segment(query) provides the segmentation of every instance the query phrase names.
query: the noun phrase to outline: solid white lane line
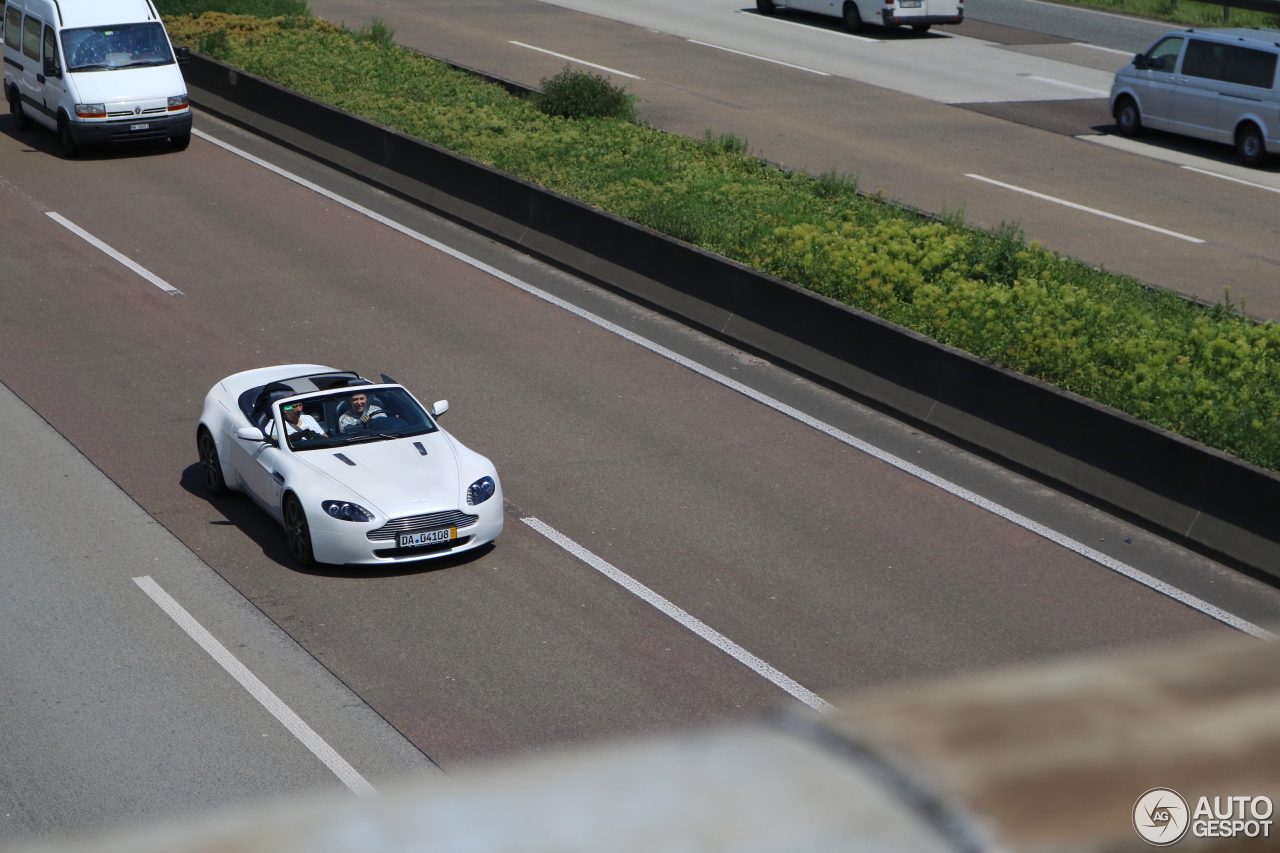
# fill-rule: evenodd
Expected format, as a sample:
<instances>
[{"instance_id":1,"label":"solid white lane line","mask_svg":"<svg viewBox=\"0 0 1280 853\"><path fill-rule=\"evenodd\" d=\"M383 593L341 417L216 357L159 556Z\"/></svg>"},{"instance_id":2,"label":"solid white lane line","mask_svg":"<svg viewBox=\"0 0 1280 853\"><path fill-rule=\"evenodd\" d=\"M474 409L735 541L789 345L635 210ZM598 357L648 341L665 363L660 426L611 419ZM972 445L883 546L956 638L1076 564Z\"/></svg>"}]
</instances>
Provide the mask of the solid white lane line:
<instances>
[{"instance_id":1,"label":"solid white lane line","mask_svg":"<svg viewBox=\"0 0 1280 853\"><path fill-rule=\"evenodd\" d=\"M57 213L49 211L45 214L58 223L159 288L172 295L181 296L185 294L163 280Z\"/></svg>"},{"instance_id":2,"label":"solid white lane line","mask_svg":"<svg viewBox=\"0 0 1280 853\"><path fill-rule=\"evenodd\" d=\"M831 76L830 74L809 68L792 64L745 52L736 50L721 46L692 39L687 39L691 43L708 47L727 52L806 72L822 76Z\"/></svg>"},{"instance_id":3,"label":"solid white lane line","mask_svg":"<svg viewBox=\"0 0 1280 853\"><path fill-rule=\"evenodd\" d=\"M523 517L521 521L560 547L645 601L808 706L819 711L832 711L834 707L814 693L647 587L537 518Z\"/></svg>"},{"instance_id":4,"label":"solid white lane line","mask_svg":"<svg viewBox=\"0 0 1280 853\"><path fill-rule=\"evenodd\" d=\"M342 781L347 787L360 797L377 796L377 790L233 655L178 603L149 576L133 578L136 584L199 645Z\"/></svg>"},{"instance_id":5,"label":"solid white lane line","mask_svg":"<svg viewBox=\"0 0 1280 853\"><path fill-rule=\"evenodd\" d=\"M198 130L192 130L195 135L395 230L572 314L725 387L735 391L838 441L937 487L956 497L1032 532L1108 569L1131 579L1238 630L1265 639L1274 639L1275 635L1253 624L1060 533L931 473L794 408L521 280L449 246L439 242L328 190Z\"/></svg>"},{"instance_id":6,"label":"solid white lane line","mask_svg":"<svg viewBox=\"0 0 1280 853\"><path fill-rule=\"evenodd\" d=\"M644 78L625 72L555 52L516 41L508 41L511 44L547 54L572 62L601 70L624 77L637 80L643 80Z\"/></svg>"},{"instance_id":7,"label":"solid white lane line","mask_svg":"<svg viewBox=\"0 0 1280 853\"><path fill-rule=\"evenodd\" d=\"M771 24L782 24L802 28L811 33L819 33L862 42L882 44L884 40L847 33L837 32L820 27L795 21L789 21L777 16L769 17L762 16L757 13L740 9L734 11L738 14L747 15L759 20L765 21Z\"/></svg>"},{"instance_id":8,"label":"solid white lane line","mask_svg":"<svg viewBox=\"0 0 1280 853\"><path fill-rule=\"evenodd\" d=\"M1132 57L1134 52L1125 51L1082 42L1073 42L1072 45L1125 56Z\"/></svg>"},{"instance_id":9,"label":"solid white lane line","mask_svg":"<svg viewBox=\"0 0 1280 853\"><path fill-rule=\"evenodd\" d=\"M1275 193L1280 193L1280 188L1269 186L1254 182L1232 177L1215 172L1186 165L1183 165L1181 168L1197 173L1221 179Z\"/></svg>"},{"instance_id":10,"label":"solid white lane line","mask_svg":"<svg viewBox=\"0 0 1280 853\"><path fill-rule=\"evenodd\" d=\"M1092 94L1098 97L1109 97L1110 92L1102 90L1071 83L1029 74L1024 75L1019 75L1027 79L1059 86Z\"/></svg>"},{"instance_id":11,"label":"solid white lane line","mask_svg":"<svg viewBox=\"0 0 1280 853\"><path fill-rule=\"evenodd\" d=\"M966 176L983 182L1082 211L1197 244L1204 244L1204 240L1092 208L1016 186L998 181L974 174L966 174Z\"/></svg>"}]
</instances>

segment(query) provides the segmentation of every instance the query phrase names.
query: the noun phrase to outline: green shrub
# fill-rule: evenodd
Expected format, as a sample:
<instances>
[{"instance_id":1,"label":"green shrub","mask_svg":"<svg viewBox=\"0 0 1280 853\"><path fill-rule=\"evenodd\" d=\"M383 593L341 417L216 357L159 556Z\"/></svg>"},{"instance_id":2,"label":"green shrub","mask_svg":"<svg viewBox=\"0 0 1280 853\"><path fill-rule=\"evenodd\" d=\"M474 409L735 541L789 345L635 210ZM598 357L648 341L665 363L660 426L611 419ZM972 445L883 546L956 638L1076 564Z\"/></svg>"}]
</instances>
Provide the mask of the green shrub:
<instances>
[{"instance_id":1,"label":"green shrub","mask_svg":"<svg viewBox=\"0 0 1280 853\"><path fill-rule=\"evenodd\" d=\"M625 87L617 87L603 76L573 69L567 66L564 70L552 77L543 79L540 83L541 94L535 99L538 109L548 115L574 119L597 118L611 118L635 122L637 96L628 93Z\"/></svg>"},{"instance_id":2,"label":"green shrub","mask_svg":"<svg viewBox=\"0 0 1280 853\"><path fill-rule=\"evenodd\" d=\"M387 49L323 21L206 14L166 21L176 41L193 43L205 33L223 32L219 57L280 84L685 240L993 361L1052 383L1261 465L1280 471L1280 326L1254 324L1225 305L1209 309L1028 244L1013 226L986 232L965 227L959 214L931 222L881 199L858 197L856 179L833 173L816 178L781 171L710 134L695 140L616 118L567 118L546 114L528 100L406 49Z\"/></svg>"},{"instance_id":3,"label":"green shrub","mask_svg":"<svg viewBox=\"0 0 1280 853\"><path fill-rule=\"evenodd\" d=\"M373 17L370 22L354 33L360 39L382 47L395 47L395 29L383 20L377 17Z\"/></svg>"},{"instance_id":4,"label":"green shrub","mask_svg":"<svg viewBox=\"0 0 1280 853\"><path fill-rule=\"evenodd\" d=\"M213 12L238 15L249 15L266 18L277 17L310 17L311 13L305 0L156 0L156 6L162 16L200 15L205 12Z\"/></svg>"}]
</instances>

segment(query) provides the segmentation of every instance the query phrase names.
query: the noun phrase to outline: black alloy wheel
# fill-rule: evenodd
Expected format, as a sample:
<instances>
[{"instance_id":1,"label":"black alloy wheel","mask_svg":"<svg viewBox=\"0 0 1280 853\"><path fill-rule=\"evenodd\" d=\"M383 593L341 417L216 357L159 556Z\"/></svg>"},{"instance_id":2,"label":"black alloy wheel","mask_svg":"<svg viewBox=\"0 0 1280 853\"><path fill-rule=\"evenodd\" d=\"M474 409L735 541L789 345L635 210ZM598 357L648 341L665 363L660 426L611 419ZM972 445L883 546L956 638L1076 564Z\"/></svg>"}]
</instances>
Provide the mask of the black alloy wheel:
<instances>
[{"instance_id":1,"label":"black alloy wheel","mask_svg":"<svg viewBox=\"0 0 1280 853\"><path fill-rule=\"evenodd\" d=\"M759 14L766 15L773 15L776 11L776 6L773 0L756 0L756 7Z\"/></svg>"},{"instance_id":2,"label":"black alloy wheel","mask_svg":"<svg viewBox=\"0 0 1280 853\"><path fill-rule=\"evenodd\" d=\"M26 132L32 130L33 126L33 121L27 114L20 97L15 95L10 102L10 112L14 119L17 129L22 132Z\"/></svg>"},{"instance_id":3,"label":"black alloy wheel","mask_svg":"<svg viewBox=\"0 0 1280 853\"><path fill-rule=\"evenodd\" d=\"M1120 135L1131 138L1139 136L1143 129L1140 112L1136 103L1132 98L1125 96L1118 101L1115 112L1115 117Z\"/></svg>"},{"instance_id":4,"label":"black alloy wheel","mask_svg":"<svg viewBox=\"0 0 1280 853\"><path fill-rule=\"evenodd\" d=\"M205 487L211 496L218 497L226 495L228 491L221 467L215 441L207 429L201 428L198 434L197 442L202 476Z\"/></svg>"},{"instance_id":5,"label":"black alloy wheel","mask_svg":"<svg viewBox=\"0 0 1280 853\"><path fill-rule=\"evenodd\" d=\"M312 566L315 562L307 520L303 508L295 496L290 495L285 498L284 517L286 537L289 549L296 563L302 567Z\"/></svg>"},{"instance_id":6,"label":"black alloy wheel","mask_svg":"<svg viewBox=\"0 0 1280 853\"><path fill-rule=\"evenodd\" d=\"M862 28L863 23L856 3L850 2L846 2L843 7L843 19L847 29L851 33L857 34Z\"/></svg>"},{"instance_id":7,"label":"black alloy wheel","mask_svg":"<svg viewBox=\"0 0 1280 853\"><path fill-rule=\"evenodd\" d=\"M1253 168L1261 167L1266 163L1267 153L1263 136L1257 126L1251 123L1246 123L1237 130L1236 137L1236 149L1239 158L1244 165Z\"/></svg>"}]
</instances>

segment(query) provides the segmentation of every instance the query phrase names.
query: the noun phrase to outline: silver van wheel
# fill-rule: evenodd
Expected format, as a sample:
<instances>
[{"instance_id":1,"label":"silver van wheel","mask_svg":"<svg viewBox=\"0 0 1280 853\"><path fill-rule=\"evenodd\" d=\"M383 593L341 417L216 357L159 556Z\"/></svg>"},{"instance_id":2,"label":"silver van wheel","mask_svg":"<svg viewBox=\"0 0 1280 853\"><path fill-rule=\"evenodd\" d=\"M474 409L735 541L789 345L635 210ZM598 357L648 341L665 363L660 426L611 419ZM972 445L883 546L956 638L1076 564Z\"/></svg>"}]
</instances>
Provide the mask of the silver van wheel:
<instances>
[{"instance_id":1,"label":"silver van wheel","mask_svg":"<svg viewBox=\"0 0 1280 853\"><path fill-rule=\"evenodd\" d=\"M10 110L15 122L17 129L22 132L30 131L33 127L33 121L26 113L24 106L19 95L15 93L10 102Z\"/></svg>"},{"instance_id":2,"label":"silver van wheel","mask_svg":"<svg viewBox=\"0 0 1280 853\"><path fill-rule=\"evenodd\" d=\"M1238 155L1242 163L1247 166L1256 168L1265 164L1267 157L1264 139L1260 130L1254 124L1246 124L1237 131L1236 138L1236 146Z\"/></svg>"},{"instance_id":3,"label":"silver van wheel","mask_svg":"<svg viewBox=\"0 0 1280 853\"><path fill-rule=\"evenodd\" d=\"M1126 137L1135 137L1141 134L1142 129L1141 114L1135 102L1130 97L1123 97L1116 107L1115 117L1120 134Z\"/></svg>"}]
</instances>

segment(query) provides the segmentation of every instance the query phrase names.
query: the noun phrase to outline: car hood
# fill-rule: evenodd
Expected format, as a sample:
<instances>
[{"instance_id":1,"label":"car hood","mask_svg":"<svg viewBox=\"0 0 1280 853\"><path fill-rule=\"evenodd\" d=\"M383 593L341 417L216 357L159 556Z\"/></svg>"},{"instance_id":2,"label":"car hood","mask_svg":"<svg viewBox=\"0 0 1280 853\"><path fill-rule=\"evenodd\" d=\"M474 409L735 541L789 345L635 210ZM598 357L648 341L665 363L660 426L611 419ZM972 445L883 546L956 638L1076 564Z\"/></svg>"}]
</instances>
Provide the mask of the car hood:
<instances>
[{"instance_id":1,"label":"car hood","mask_svg":"<svg viewBox=\"0 0 1280 853\"><path fill-rule=\"evenodd\" d=\"M176 64L169 65L120 69L109 71L95 71L75 72L70 75L80 103L115 103L160 100L186 92L185 84Z\"/></svg>"},{"instance_id":2,"label":"car hood","mask_svg":"<svg viewBox=\"0 0 1280 853\"><path fill-rule=\"evenodd\" d=\"M450 441L441 431L425 435L356 444L297 454L301 459L353 491L368 503L368 508L391 518L459 508L461 491L457 458ZM414 443L421 443L428 453L423 456ZM355 464L349 465L337 455L344 456Z\"/></svg>"}]
</instances>

